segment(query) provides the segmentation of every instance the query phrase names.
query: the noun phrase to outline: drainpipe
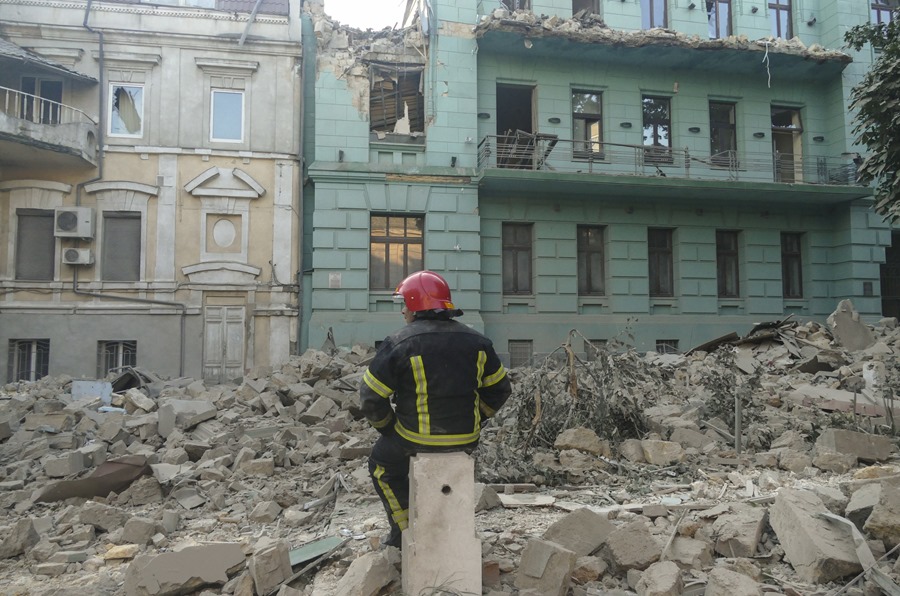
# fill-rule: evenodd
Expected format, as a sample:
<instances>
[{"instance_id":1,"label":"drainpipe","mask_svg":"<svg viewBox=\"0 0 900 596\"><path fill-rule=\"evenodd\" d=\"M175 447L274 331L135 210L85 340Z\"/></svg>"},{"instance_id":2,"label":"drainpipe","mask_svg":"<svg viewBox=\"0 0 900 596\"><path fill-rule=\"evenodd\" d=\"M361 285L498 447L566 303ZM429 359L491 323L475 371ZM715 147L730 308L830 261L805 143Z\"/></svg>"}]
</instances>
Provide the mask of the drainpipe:
<instances>
[{"instance_id":1,"label":"drainpipe","mask_svg":"<svg viewBox=\"0 0 900 596\"><path fill-rule=\"evenodd\" d=\"M104 124L105 71L104 39L102 31L96 30L89 26L88 21L93 0L88 0L83 21L83 27L90 32L97 35L99 44L98 57L100 74L99 79L100 90L98 104L99 121L98 132L98 174L93 178L76 184L76 206L80 206L82 190L86 185L103 179L104 165ZM184 376L184 365L186 330L186 305L183 303L133 297L118 296L80 290L78 286L78 266L73 270L72 290L75 295L88 296L108 300L116 300L134 303L173 306L180 309L179 377Z\"/></svg>"},{"instance_id":2,"label":"drainpipe","mask_svg":"<svg viewBox=\"0 0 900 596\"><path fill-rule=\"evenodd\" d=\"M304 44L306 37L306 29L304 25L304 12L305 0L300 0L298 17L301 22L301 31L300 40L301 50L300 67L301 89L301 103L299 111L299 139L298 156L300 167L298 186L298 205L297 214L298 246L296 279L297 283L297 328L296 355L303 354L303 323L304 297L303 286L304 282L303 269L304 221L303 217L304 201L304 191L306 175L305 146L306 89L307 81L307 53ZM312 30L312 26L307 29Z\"/></svg>"}]
</instances>

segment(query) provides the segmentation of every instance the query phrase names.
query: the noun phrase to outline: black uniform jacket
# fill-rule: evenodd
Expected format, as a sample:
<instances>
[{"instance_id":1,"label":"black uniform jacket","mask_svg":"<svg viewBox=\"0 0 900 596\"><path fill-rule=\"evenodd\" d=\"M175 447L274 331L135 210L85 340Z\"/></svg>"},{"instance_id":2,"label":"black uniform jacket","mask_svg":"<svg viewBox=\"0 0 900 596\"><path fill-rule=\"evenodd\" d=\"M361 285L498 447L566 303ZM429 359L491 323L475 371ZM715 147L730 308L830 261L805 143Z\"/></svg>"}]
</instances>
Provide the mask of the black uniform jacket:
<instances>
[{"instance_id":1,"label":"black uniform jacket","mask_svg":"<svg viewBox=\"0 0 900 596\"><path fill-rule=\"evenodd\" d=\"M370 423L384 435L393 431L410 442L433 448L450 448L477 442L482 420L491 416L501 407L511 393L510 382L490 340L478 332L454 320L417 319L385 339L364 376L360 387L361 409Z\"/></svg>"}]
</instances>

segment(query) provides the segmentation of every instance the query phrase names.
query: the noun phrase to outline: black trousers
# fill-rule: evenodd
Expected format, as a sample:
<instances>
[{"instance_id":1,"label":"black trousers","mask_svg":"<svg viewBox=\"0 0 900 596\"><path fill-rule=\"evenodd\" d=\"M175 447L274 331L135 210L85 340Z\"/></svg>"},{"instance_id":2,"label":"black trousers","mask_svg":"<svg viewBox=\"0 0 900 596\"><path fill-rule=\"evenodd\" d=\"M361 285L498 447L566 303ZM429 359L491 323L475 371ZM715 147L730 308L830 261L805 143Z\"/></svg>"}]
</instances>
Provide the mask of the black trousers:
<instances>
[{"instance_id":1,"label":"black trousers","mask_svg":"<svg viewBox=\"0 0 900 596\"><path fill-rule=\"evenodd\" d=\"M369 470L375 490L382 502L388 517L392 534L406 529L408 524L409 490L409 466L410 458L417 453L426 452L462 452L471 453L477 447L477 443L445 449L427 448L410 442L393 433L386 435L381 435L374 445L369 460Z\"/></svg>"}]
</instances>

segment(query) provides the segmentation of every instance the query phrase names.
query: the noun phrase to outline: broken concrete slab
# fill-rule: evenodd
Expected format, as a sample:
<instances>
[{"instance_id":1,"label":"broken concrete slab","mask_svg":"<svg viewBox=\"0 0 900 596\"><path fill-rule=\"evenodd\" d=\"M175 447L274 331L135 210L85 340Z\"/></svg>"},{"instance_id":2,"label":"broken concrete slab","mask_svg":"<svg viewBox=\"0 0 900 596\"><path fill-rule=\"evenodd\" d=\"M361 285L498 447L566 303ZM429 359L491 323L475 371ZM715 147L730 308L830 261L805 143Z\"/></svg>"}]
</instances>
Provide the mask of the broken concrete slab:
<instances>
[{"instance_id":1,"label":"broken concrete slab","mask_svg":"<svg viewBox=\"0 0 900 596\"><path fill-rule=\"evenodd\" d=\"M684 569L693 569L697 570L706 568L713 562L713 547L709 542L685 536L675 536L668 550L663 555L663 559L675 562L680 567Z\"/></svg>"},{"instance_id":2,"label":"broken concrete slab","mask_svg":"<svg viewBox=\"0 0 900 596\"><path fill-rule=\"evenodd\" d=\"M662 552L662 546L653 538L646 523L640 520L636 520L618 527L608 536L605 544L601 551L610 566L620 574L632 569L644 570L660 559Z\"/></svg>"},{"instance_id":3,"label":"broken concrete slab","mask_svg":"<svg viewBox=\"0 0 900 596\"><path fill-rule=\"evenodd\" d=\"M850 300L842 300L838 305L835 311L825 320L831 329L836 341L842 346L851 351L863 350L875 344L876 339L872 331L860 318L860 314L854 307Z\"/></svg>"},{"instance_id":4,"label":"broken concrete slab","mask_svg":"<svg viewBox=\"0 0 900 596\"><path fill-rule=\"evenodd\" d=\"M608 565L602 558L594 556L582 556L577 558L575 566L572 575L572 581L577 584L583 584L597 580L606 572Z\"/></svg>"},{"instance_id":5,"label":"broken concrete slab","mask_svg":"<svg viewBox=\"0 0 900 596\"><path fill-rule=\"evenodd\" d=\"M661 561L650 565L643 573L635 588L638 596L681 596L684 586L681 576L681 569L672 561Z\"/></svg>"},{"instance_id":6,"label":"broken concrete slab","mask_svg":"<svg viewBox=\"0 0 900 596\"><path fill-rule=\"evenodd\" d=\"M262 595L267 594L291 577L292 571L290 560L290 549L288 543L282 539L259 550L252 555L248 565L256 593Z\"/></svg>"},{"instance_id":7,"label":"broken concrete slab","mask_svg":"<svg viewBox=\"0 0 900 596\"><path fill-rule=\"evenodd\" d=\"M127 512L119 508L95 502L88 501L84 504L78 513L78 517L81 523L90 525L103 531L109 531L122 527L130 516Z\"/></svg>"},{"instance_id":8,"label":"broken concrete slab","mask_svg":"<svg viewBox=\"0 0 900 596\"><path fill-rule=\"evenodd\" d=\"M843 429L828 428L818 438L816 442L817 450L854 455L861 461L869 463L881 461L885 461L890 458L891 454L895 447L890 437L864 433Z\"/></svg>"},{"instance_id":9,"label":"broken concrete slab","mask_svg":"<svg viewBox=\"0 0 900 596\"><path fill-rule=\"evenodd\" d=\"M767 513L766 508L740 503L731 503L729 507L729 512L717 517L712 527L712 535L716 537L715 551L727 557L754 557L765 526Z\"/></svg>"},{"instance_id":10,"label":"broken concrete slab","mask_svg":"<svg viewBox=\"0 0 900 596\"><path fill-rule=\"evenodd\" d=\"M564 450L573 449L589 453L595 455L609 456L609 446L607 442L601 440L597 434L591 429L583 427L574 427L562 431L557 437L554 443L554 447L559 450Z\"/></svg>"},{"instance_id":11,"label":"broken concrete slab","mask_svg":"<svg viewBox=\"0 0 900 596\"><path fill-rule=\"evenodd\" d=\"M475 483L474 488L475 513L482 511L492 509L503 505L497 493L493 488L482 483Z\"/></svg>"},{"instance_id":12,"label":"broken concrete slab","mask_svg":"<svg viewBox=\"0 0 900 596\"><path fill-rule=\"evenodd\" d=\"M668 441L645 439L640 442L644 459L649 464L661 466L668 466L683 461L685 455L683 447L678 443L672 441Z\"/></svg>"},{"instance_id":13,"label":"broken concrete slab","mask_svg":"<svg viewBox=\"0 0 900 596\"><path fill-rule=\"evenodd\" d=\"M543 539L557 544L582 556L591 554L601 546L611 532L615 529L607 516L601 515L585 507L570 513L552 524L543 535Z\"/></svg>"},{"instance_id":14,"label":"broken concrete slab","mask_svg":"<svg viewBox=\"0 0 900 596\"><path fill-rule=\"evenodd\" d=\"M883 541L888 550L900 544L900 477L882 481L881 495L864 525L864 530L870 535Z\"/></svg>"},{"instance_id":15,"label":"broken concrete slab","mask_svg":"<svg viewBox=\"0 0 900 596\"><path fill-rule=\"evenodd\" d=\"M816 583L823 583L857 573L861 570L852 542L842 530L817 515L828 511L820 498L810 491L791 489L785 489L779 492L769 511L770 523L785 552L785 557L804 581Z\"/></svg>"},{"instance_id":16,"label":"broken concrete slab","mask_svg":"<svg viewBox=\"0 0 900 596\"><path fill-rule=\"evenodd\" d=\"M229 575L236 573L245 564L245 556L239 543L206 543L156 555L140 555L131 562L125 575L125 592L131 596L172 596L189 593L205 585L223 585L228 581Z\"/></svg>"},{"instance_id":17,"label":"broken concrete slab","mask_svg":"<svg viewBox=\"0 0 900 596\"><path fill-rule=\"evenodd\" d=\"M0 533L3 537L0 547L0 560L17 556L22 554L28 549L39 542L40 536L36 530L32 519L28 518L18 520L13 526L2 529Z\"/></svg>"},{"instance_id":18,"label":"broken concrete slab","mask_svg":"<svg viewBox=\"0 0 900 596\"><path fill-rule=\"evenodd\" d=\"M212 402L201 400L170 399L158 408L158 429L159 435L165 438L177 429L182 431L191 429L206 420L215 418L218 410Z\"/></svg>"},{"instance_id":19,"label":"broken concrete slab","mask_svg":"<svg viewBox=\"0 0 900 596\"><path fill-rule=\"evenodd\" d=\"M703 596L763 596L762 588L760 584L746 575L718 566L710 570L707 576L707 585Z\"/></svg>"},{"instance_id":20,"label":"broken concrete slab","mask_svg":"<svg viewBox=\"0 0 900 596\"><path fill-rule=\"evenodd\" d=\"M527 543L521 559L515 582L515 586L521 591L530 590L537 594L549 596L565 596L569 587L577 556L574 552L552 542L538 539L532 539Z\"/></svg>"},{"instance_id":21,"label":"broken concrete slab","mask_svg":"<svg viewBox=\"0 0 900 596\"><path fill-rule=\"evenodd\" d=\"M856 527L862 531L867 520L874 508L879 502L881 497L882 487L881 483L874 483L863 485L853 492L845 509L843 516L850 520Z\"/></svg>"},{"instance_id":22,"label":"broken concrete slab","mask_svg":"<svg viewBox=\"0 0 900 596\"><path fill-rule=\"evenodd\" d=\"M351 594L361 596L376 596L382 589L398 579L399 575L398 571L385 555L384 551L366 553L353 561L347 571L337 584L336 594Z\"/></svg>"}]
</instances>

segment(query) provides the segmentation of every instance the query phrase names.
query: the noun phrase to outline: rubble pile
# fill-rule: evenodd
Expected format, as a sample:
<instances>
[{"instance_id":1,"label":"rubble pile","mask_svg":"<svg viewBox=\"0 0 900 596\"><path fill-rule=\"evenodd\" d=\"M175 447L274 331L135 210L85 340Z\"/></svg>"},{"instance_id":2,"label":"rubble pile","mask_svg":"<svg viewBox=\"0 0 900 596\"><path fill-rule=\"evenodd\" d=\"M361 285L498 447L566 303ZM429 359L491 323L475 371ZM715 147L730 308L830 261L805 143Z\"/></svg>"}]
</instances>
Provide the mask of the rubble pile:
<instances>
[{"instance_id":1,"label":"rubble pile","mask_svg":"<svg viewBox=\"0 0 900 596\"><path fill-rule=\"evenodd\" d=\"M476 526L481 542L485 593L554 594L826 594L897 594L900 577L900 477L894 388L900 386L900 331L894 318L867 327L849 303L842 303L825 325L787 320L759 325L744 337L729 334L682 354L640 354L615 341L582 355L577 331L537 366L510 370L515 394L484 429L477 457ZM377 435L360 416L356 390L373 350L359 345L348 349L311 350L276 370L254 370L233 384L209 386L193 378L162 380L146 371L129 370L110 382L111 394L98 389L103 383L58 377L8 385L0 390L0 593L25 595L102 594L366 595L399 593L400 554L378 546L387 521L368 477L366 457Z\"/></svg>"}]
</instances>

